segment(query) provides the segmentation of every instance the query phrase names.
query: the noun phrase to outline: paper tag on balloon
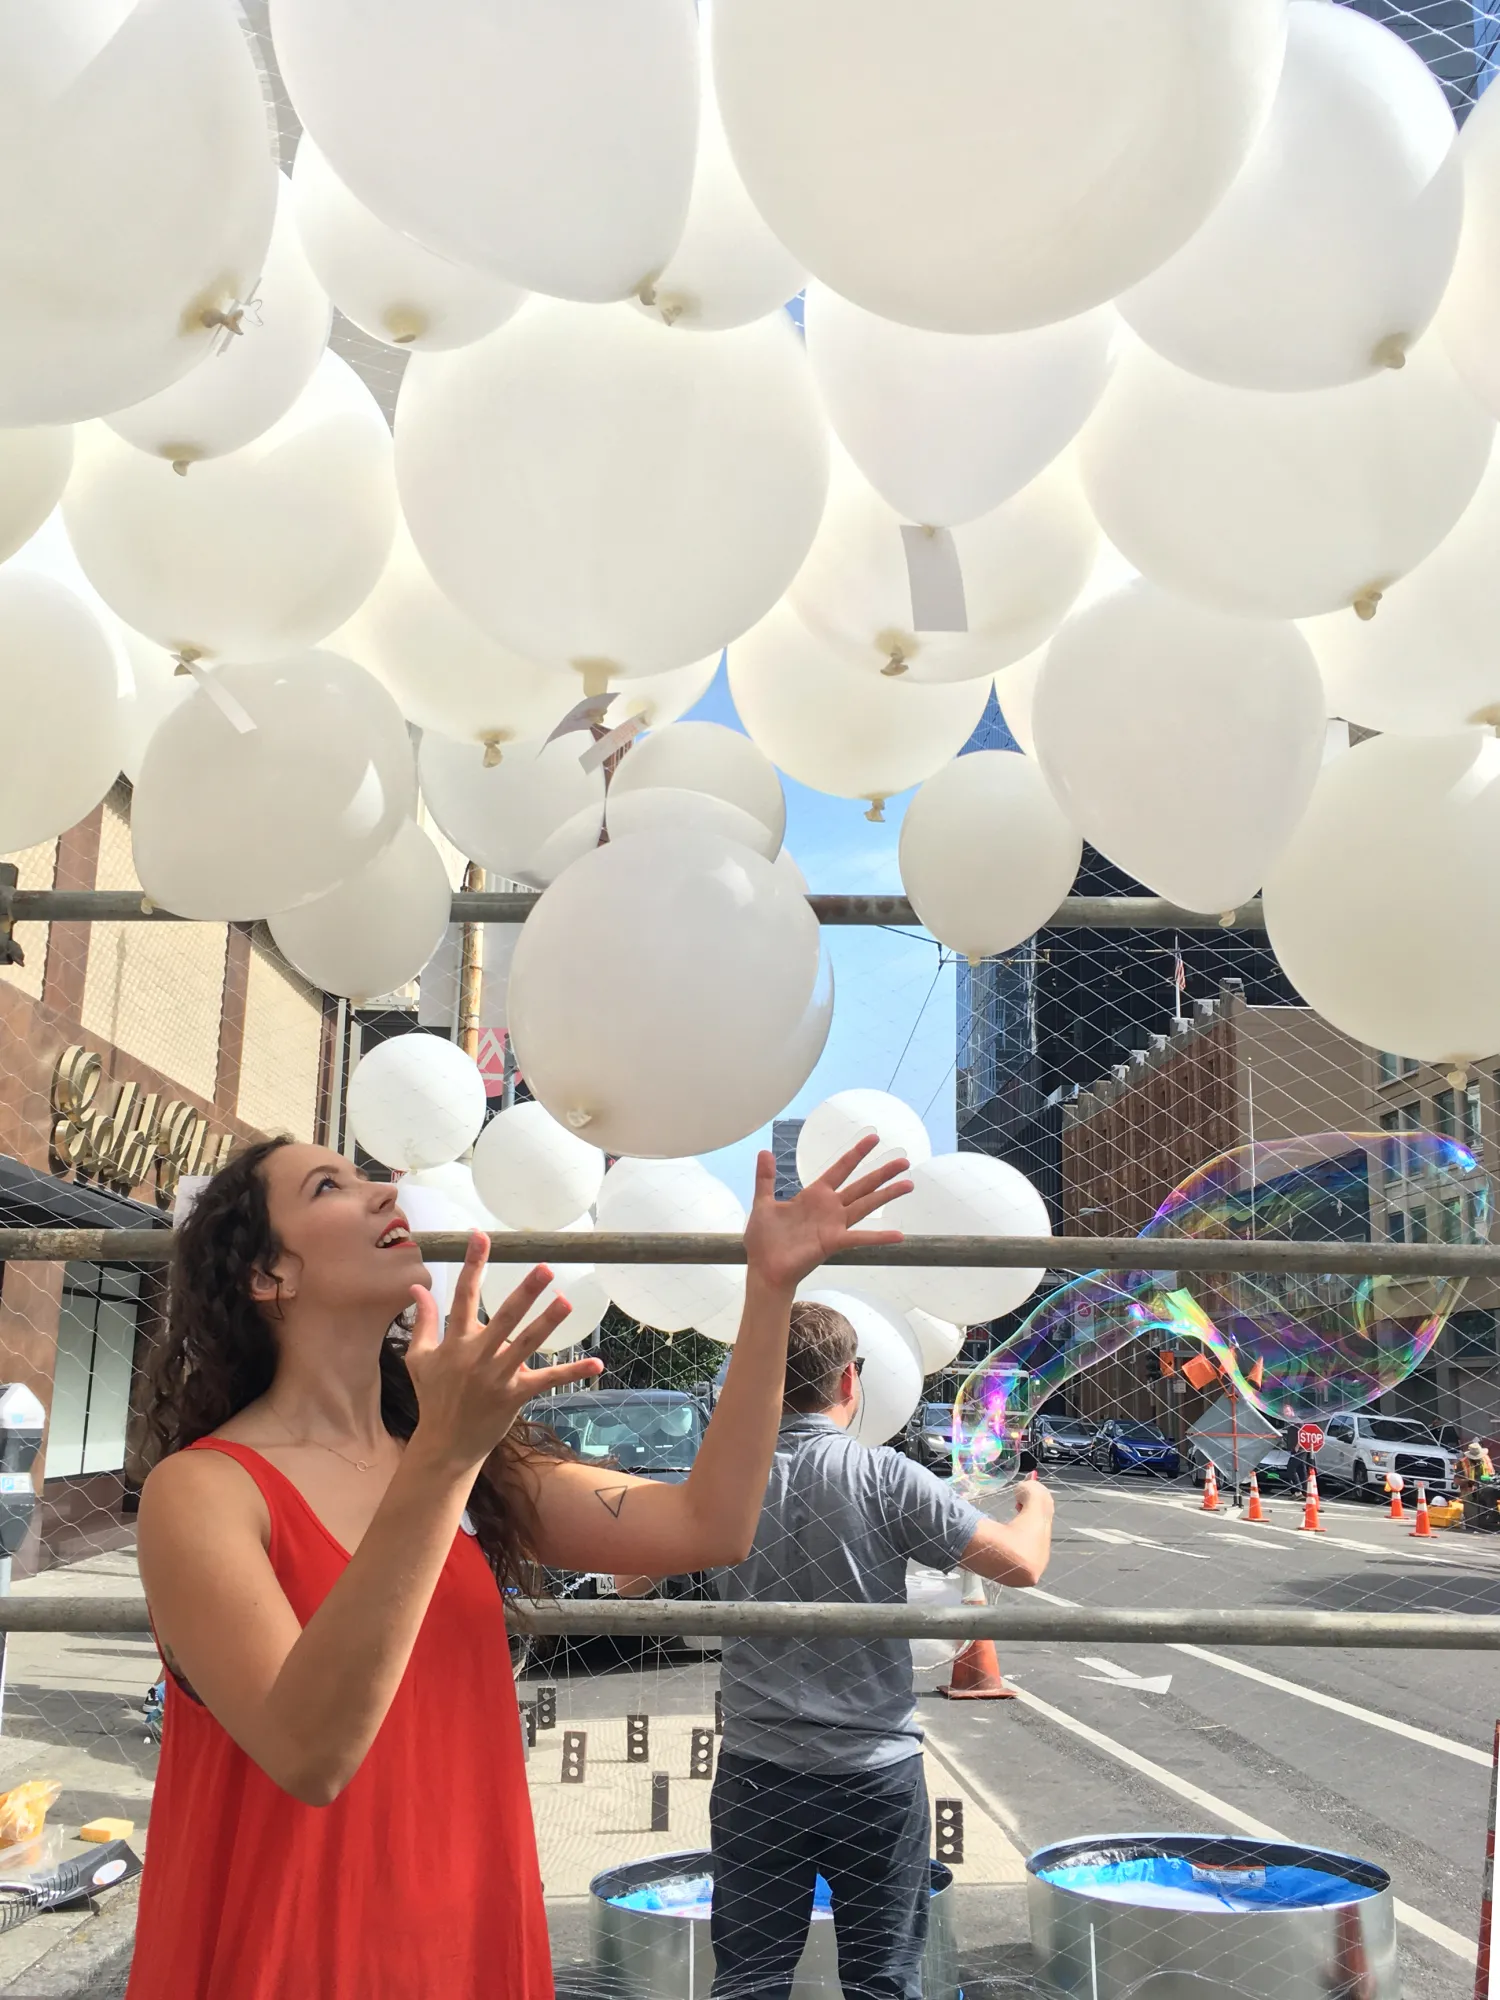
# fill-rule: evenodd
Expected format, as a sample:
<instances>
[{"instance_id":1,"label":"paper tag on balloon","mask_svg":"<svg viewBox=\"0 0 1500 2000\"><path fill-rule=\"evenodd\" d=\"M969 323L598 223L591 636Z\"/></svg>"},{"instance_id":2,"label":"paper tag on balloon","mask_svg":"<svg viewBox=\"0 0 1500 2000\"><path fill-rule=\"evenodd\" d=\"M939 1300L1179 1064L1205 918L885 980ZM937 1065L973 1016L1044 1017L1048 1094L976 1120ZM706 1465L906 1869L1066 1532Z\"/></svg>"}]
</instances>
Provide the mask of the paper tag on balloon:
<instances>
[{"instance_id":1,"label":"paper tag on balloon","mask_svg":"<svg viewBox=\"0 0 1500 2000\"><path fill-rule=\"evenodd\" d=\"M903 524L901 530L907 563L912 609L912 629L916 632L967 632L969 628L962 570L956 543L950 529Z\"/></svg>"},{"instance_id":2,"label":"paper tag on balloon","mask_svg":"<svg viewBox=\"0 0 1500 2000\"><path fill-rule=\"evenodd\" d=\"M545 739L545 743L550 743L569 733L586 731L601 725L605 714L615 698L614 692L584 697L566 714Z\"/></svg>"},{"instance_id":3,"label":"paper tag on balloon","mask_svg":"<svg viewBox=\"0 0 1500 2000\"><path fill-rule=\"evenodd\" d=\"M645 726L644 719L637 715L629 718L615 729L595 741L579 758L580 767L586 772L591 772L600 767L611 756L626 746Z\"/></svg>"},{"instance_id":4,"label":"paper tag on balloon","mask_svg":"<svg viewBox=\"0 0 1500 2000\"><path fill-rule=\"evenodd\" d=\"M219 682L216 675L203 669L195 660L183 658L187 671L237 732L243 734L254 733L257 725L242 705L227 688Z\"/></svg>"}]
</instances>

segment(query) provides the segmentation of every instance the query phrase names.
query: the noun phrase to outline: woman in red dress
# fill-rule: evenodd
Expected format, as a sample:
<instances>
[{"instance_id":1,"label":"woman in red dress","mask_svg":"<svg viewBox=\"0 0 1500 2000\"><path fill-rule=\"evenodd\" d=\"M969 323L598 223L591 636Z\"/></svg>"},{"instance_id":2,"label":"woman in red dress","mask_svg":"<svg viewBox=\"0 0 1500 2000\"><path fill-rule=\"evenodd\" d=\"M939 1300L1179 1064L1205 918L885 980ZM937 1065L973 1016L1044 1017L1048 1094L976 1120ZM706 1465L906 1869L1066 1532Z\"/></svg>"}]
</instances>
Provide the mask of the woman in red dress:
<instances>
[{"instance_id":1,"label":"woman in red dress","mask_svg":"<svg viewBox=\"0 0 1500 2000\"><path fill-rule=\"evenodd\" d=\"M854 1227L898 1191L902 1162L851 1179L872 1137L791 1202L773 1200L771 1155L762 1153L748 1227L746 1308L724 1389L688 1480L671 1486L585 1465L519 1418L532 1396L597 1375L598 1359L532 1368L530 1358L567 1312L561 1300L516 1332L551 1277L537 1268L484 1326L477 1311L488 1240L473 1237L443 1338L424 1267L389 1184L369 1182L333 1152L280 1140L249 1148L208 1184L178 1232L168 1333L154 1369L138 1530L141 1575L169 1679L163 1746L151 1817L129 2000L551 2000L550 1960L501 1589L527 1586L537 1563L603 1573L681 1574L744 1558L758 1518L779 1418L789 1310L797 1283L842 1244L896 1239Z\"/></svg>"}]
</instances>

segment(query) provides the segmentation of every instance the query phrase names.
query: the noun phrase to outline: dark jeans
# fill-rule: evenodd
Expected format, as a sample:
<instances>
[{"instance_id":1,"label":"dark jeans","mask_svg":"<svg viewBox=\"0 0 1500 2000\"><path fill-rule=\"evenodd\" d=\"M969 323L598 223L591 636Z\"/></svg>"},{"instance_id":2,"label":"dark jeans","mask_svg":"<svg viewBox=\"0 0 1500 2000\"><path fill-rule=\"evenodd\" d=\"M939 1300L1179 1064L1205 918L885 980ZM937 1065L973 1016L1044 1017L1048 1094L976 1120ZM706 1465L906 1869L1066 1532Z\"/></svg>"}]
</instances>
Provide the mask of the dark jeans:
<instances>
[{"instance_id":1,"label":"dark jeans","mask_svg":"<svg viewBox=\"0 0 1500 2000\"><path fill-rule=\"evenodd\" d=\"M712 1993L726 2000L785 2000L808 1933L817 1874L821 1873L831 1888L840 1978L847 2000L920 2000L928 1917L930 1819L921 1754L878 1770L852 1773L804 1773L728 1753L721 1756L710 1803L714 1873L711 1931L717 1969Z\"/></svg>"}]
</instances>

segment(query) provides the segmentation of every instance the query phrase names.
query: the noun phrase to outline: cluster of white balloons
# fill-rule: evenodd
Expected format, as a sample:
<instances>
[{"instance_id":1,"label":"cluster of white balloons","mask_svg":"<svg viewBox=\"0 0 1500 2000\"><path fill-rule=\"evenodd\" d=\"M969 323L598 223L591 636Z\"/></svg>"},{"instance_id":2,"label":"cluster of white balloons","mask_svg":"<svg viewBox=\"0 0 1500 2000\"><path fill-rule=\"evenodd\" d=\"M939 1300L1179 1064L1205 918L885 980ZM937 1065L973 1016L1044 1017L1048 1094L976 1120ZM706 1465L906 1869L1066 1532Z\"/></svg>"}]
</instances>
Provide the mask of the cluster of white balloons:
<instances>
[{"instance_id":1,"label":"cluster of white balloons","mask_svg":"<svg viewBox=\"0 0 1500 2000\"><path fill-rule=\"evenodd\" d=\"M1500 688L1491 453L1500 400L1500 95L1483 98L1459 136L1439 85L1407 44L1357 11L1312 0L945 0L642 0L621 20L592 0L431 0L271 0L273 53L303 131L290 177L273 163L259 73L232 0L121 0L104 24L83 8L0 27L0 166L10 198L0 266L0 687L10 731L0 853L51 839L127 772L143 892L186 916L268 921L285 957L319 987L363 1000L411 981L444 937L452 878L429 827L496 876L546 890L515 955L510 1025L536 1097L563 1127L612 1152L677 1160L745 1137L796 1094L824 1045L832 981L783 839L779 771L881 817L885 799L920 785L902 828L901 874L917 912L944 944L975 959L1021 943L1068 891L1084 838L1158 894L1214 915L1264 889L1272 939L1304 996L1336 1023L1409 1054L1459 1062L1500 1044L1500 988L1484 946L1500 897L1482 823ZM391 429L365 382L327 346L334 309L407 361ZM745 735L682 721L724 651ZM1027 754L959 755L995 690ZM1374 870L1361 828L1399 817L1410 868ZM1328 713L1392 734L1323 767ZM607 787L593 735L646 726ZM1410 941L1426 922L1443 944L1441 978ZM805 339L781 306L804 294Z\"/></svg>"}]
</instances>

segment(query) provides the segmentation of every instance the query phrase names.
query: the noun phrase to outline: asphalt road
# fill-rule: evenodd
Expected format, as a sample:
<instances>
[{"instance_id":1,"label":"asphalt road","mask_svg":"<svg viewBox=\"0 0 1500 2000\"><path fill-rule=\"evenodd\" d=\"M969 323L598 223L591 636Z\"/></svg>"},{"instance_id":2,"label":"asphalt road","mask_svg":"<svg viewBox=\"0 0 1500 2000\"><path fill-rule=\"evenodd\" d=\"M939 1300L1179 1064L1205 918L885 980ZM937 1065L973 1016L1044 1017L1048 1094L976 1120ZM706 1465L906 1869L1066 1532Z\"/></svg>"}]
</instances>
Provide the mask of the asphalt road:
<instances>
[{"instance_id":1,"label":"asphalt road","mask_svg":"<svg viewBox=\"0 0 1500 2000\"><path fill-rule=\"evenodd\" d=\"M1399 1904L1405 2000L1465 2000L1472 1992L1493 1736L1500 1703L1493 1655L1191 1647L1002 1648L1001 1666L1018 1700L955 1705L924 1695L922 1713L932 1748L956 1766L1025 1852L1065 1836L1155 1829L1272 1833L1373 1859L1391 1871ZM1324 1501L1322 1537L1296 1532L1302 1510L1288 1498L1269 1500L1266 1526L1245 1525L1227 1506L1211 1516L1188 1485L1063 1473L1052 1482L1059 1501L1054 1554L1042 1591L1062 1602L1130 1606L1242 1606L1500 1613L1500 1546L1449 1532L1423 1543L1374 1508ZM562 1710L581 1716L637 1704L681 1711L711 1705L715 1663L619 1656L596 1644L560 1668ZM1025 1916L1014 1894L1006 1908L992 1894L987 1912L970 1912L971 1941L990 1941L1018 1977ZM1171 1687L1157 1693L1129 1683L1168 1676Z\"/></svg>"}]
</instances>

